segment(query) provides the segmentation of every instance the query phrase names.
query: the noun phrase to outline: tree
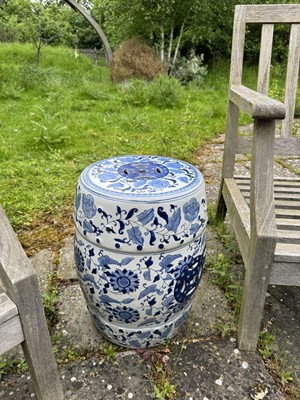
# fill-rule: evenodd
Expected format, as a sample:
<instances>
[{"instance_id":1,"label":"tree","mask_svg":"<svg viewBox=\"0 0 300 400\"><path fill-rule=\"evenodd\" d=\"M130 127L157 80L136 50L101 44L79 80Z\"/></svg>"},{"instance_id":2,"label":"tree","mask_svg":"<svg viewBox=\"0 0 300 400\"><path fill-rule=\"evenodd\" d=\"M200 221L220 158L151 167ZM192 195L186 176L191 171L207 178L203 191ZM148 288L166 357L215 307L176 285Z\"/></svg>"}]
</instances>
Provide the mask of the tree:
<instances>
[{"instance_id":1,"label":"tree","mask_svg":"<svg viewBox=\"0 0 300 400\"><path fill-rule=\"evenodd\" d=\"M1 7L2 15L5 15L4 21L6 21L6 28L10 27L13 40L28 41L34 44L37 50L36 57L36 64L38 67L42 47L50 43L55 44L62 44L66 41L71 42L76 38L72 34L68 21L65 17L65 10L58 2L49 0L9 0L6 4Z\"/></svg>"},{"instance_id":2,"label":"tree","mask_svg":"<svg viewBox=\"0 0 300 400\"><path fill-rule=\"evenodd\" d=\"M0 40L4 42L8 42L21 41L23 38L23 33L20 28L20 20L19 16L20 12L20 6L19 1L11 0L13 1L8 1L4 4L4 0L0 0L0 18L1 22L0 27Z\"/></svg>"},{"instance_id":3,"label":"tree","mask_svg":"<svg viewBox=\"0 0 300 400\"><path fill-rule=\"evenodd\" d=\"M10 40L18 40L31 41L35 46L37 50L36 62L38 66L41 49L46 43L74 45L78 39L78 24L74 24L74 21L79 21L80 28L91 37L91 26L101 40L106 51L108 63L112 61L112 52L108 41L104 32L91 14L93 6L92 2L82 0L82 5L74 0L7 0L5 6L0 7L0 13L2 25L0 27L0 35L5 41ZM84 18L86 26L84 28L82 22ZM70 13L71 8L76 11L76 15L74 12ZM18 37L15 32L22 32ZM6 0L0 0L1 5Z\"/></svg>"},{"instance_id":4,"label":"tree","mask_svg":"<svg viewBox=\"0 0 300 400\"><path fill-rule=\"evenodd\" d=\"M68 33L68 22L63 19L63 15L57 2L47 2L40 0L39 1L31 2L30 11L23 20L23 28L26 36L30 38L37 50L36 59L37 67L39 63L41 50L43 46L56 41L62 42L63 37Z\"/></svg>"},{"instance_id":5,"label":"tree","mask_svg":"<svg viewBox=\"0 0 300 400\"><path fill-rule=\"evenodd\" d=\"M102 0L94 0L94 12L103 17L106 31L115 47L125 40L134 37L141 38L151 45L159 49L161 60L169 64L175 62L185 27L189 22L193 9L204 0Z\"/></svg>"}]
</instances>

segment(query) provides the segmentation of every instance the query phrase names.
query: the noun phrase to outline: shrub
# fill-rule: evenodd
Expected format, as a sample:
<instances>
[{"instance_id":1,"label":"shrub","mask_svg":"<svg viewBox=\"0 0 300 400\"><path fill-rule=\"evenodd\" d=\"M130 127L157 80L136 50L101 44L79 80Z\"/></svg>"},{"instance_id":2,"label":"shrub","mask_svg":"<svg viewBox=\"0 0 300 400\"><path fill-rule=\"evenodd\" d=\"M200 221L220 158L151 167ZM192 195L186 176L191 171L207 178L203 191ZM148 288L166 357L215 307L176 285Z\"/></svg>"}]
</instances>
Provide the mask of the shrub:
<instances>
[{"instance_id":1,"label":"shrub","mask_svg":"<svg viewBox=\"0 0 300 400\"><path fill-rule=\"evenodd\" d=\"M176 77L180 82L184 84L188 84L189 82L193 81L198 84L201 84L205 75L207 74L207 66L203 65L203 53L199 56L196 55L194 50L192 50L188 58L184 57L180 57L176 63L172 71L171 72L172 76Z\"/></svg>"},{"instance_id":2,"label":"shrub","mask_svg":"<svg viewBox=\"0 0 300 400\"><path fill-rule=\"evenodd\" d=\"M115 53L113 57L113 61L110 68L111 77L114 82L121 82L133 78L142 79L148 81L152 80L159 75L165 75L166 71L162 62L157 58L155 56L152 49L145 44L135 39L131 39L123 43L119 49Z\"/></svg>"},{"instance_id":3,"label":"shrub","mask_svg":"<svg viewBox=\"0 0 300 400\"><path fill-rule=\"evenodd\" d=\"M34 126L35 136L33 136L34 145L35 149L48 150L52 151L59 148L65 147L70 142L70 137L64 133L67 129L67 126L60 124L60 117L59 113L55 113L51 112L45 107L35 107L33 115L35 119L31 121Z\"/></svg>"},{"instance_id":4,"label":"shrub","mask_svg":"<svg viewBox=\"0 0 300 400\"><path fill-rule=\"evenodd\" d=\"M148 85L145 81L138 79L133 79L128 81L127 81L120 85L120 90L125 100L129 105L138 106L144 106L149 102L148 89Z\"/></svg>"},{"instance_id":5,"label":"shrub","mask_svg":"<svg viewBox=\"0 0 300 400\"><path fill-rule=\"evenodd\" d=\"M180 105L180 101L182 96L182 87L179 82L176 78L172 77L158 76L160 77L155 78L153 82L149 86L149 102L154 105L160 108L172 108Z\"/></svg>"},{"instance_id":6,"label":"shrub","mask_svg":"<svg viewBox=\"0 0 300 400\"><path fill-rule=\"evenodd\" d=\"M173 108L180 105L183 89L177 78L159 75L150 83L137 79L129 80L119 86L120 90L126 103L132 106L138 106L142 107L148 104L150 104L162 109Z\"/></svg>"}]
</instances>

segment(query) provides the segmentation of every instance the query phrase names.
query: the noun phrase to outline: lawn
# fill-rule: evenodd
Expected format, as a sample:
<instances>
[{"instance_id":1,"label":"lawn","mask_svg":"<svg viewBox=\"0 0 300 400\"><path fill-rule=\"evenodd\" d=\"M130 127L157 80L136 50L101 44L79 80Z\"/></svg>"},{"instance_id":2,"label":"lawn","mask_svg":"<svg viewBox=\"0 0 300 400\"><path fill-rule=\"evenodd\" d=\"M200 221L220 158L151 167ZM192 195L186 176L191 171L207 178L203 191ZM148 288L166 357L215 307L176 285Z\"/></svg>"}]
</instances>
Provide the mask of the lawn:
<instances>
[{"instance_id":1,"label":"lawn","mask_svg":"<svg viewBox=\"0 0 300 400\"><path fill-rule=\"evenodd\" d=\"M117 155L132 154L152 154L170 156L193 162L193 154L205 141L224 131L227 96L228 67L226 63L211 69L201 86L181 87L176 80L159 79L150 84L139 81L134 81L116 85L111 82L107 65L96 65L85 56L76 57L72 49L48 47L43 48L39 69L34 68L35 50L31 45L11 44L0 44L0 164L1 168L0 185L0 201L25 247L44 246L47 240L60 239L70 232L73 198L77 180L82 170L88 165L100 159Z\"/></svg>"}]
</instances>

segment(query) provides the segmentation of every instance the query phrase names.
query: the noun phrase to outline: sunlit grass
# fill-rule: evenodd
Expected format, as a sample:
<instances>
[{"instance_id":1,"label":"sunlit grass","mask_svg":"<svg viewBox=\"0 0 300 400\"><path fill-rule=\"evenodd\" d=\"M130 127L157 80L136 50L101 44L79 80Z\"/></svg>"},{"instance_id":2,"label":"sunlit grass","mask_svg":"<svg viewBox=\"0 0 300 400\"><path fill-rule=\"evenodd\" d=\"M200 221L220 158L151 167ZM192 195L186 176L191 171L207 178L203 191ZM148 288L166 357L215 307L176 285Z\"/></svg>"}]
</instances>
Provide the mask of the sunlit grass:
<instances>
[{"instance_id":1,"label":"sunlit grass","mask_svg":"<svg viewBox=\"0 0 300 400\"><path fill-rule=\"evenodd\" d=\"M179 98L174 105L165 106L148 100L142 105L136 105L129 101L120 85L111 84L108 68L96 66L86 57L75 58L72 49L43 47L40 66L37 71L34 66L35 55L34 48L29 45L0 44L0 77L0 164L1 168L0 183L0 201L15 228L20 229L31 226L32 222L50 213L59 218L60 213L71 212L75 187L80 172L88 165L100 159L117 155L132 154L154 154L175 157L193 162L193 152L200 147L203 142L224 131L227 96L228 69L225 65L209 74L202 88L180 88Z\"/></svg>"}]
</instances>

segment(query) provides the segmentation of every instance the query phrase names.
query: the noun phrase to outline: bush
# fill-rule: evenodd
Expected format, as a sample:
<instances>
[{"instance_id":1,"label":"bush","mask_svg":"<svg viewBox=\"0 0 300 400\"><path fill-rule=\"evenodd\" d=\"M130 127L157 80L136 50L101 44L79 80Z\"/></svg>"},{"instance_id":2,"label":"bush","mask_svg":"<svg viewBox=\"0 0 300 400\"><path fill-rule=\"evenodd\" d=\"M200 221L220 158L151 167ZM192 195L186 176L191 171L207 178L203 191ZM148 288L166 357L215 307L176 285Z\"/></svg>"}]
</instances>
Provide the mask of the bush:
<instances>
[{"instance_id":1,"label":"bush","mask_svg":"<svg viewBox=\"0 0 300 400\"><path fill-rule=\"evenodd\" d=\"M148 81L152 80L157 76L166 74L165 68L162 62L157 58L155 56L151 48L145 44L135 39L131 39L123 43L119 49L115 52L110 69L111 77L114 82L121 82L133 78L142 79Z\"/></svg>"},{"instance_id":2,"label":"bush","mask_svg":"<svg viewBox=\"0 0 300 400\"><path fill-rule=\"evenodd\" d=\"M155 78L153 82L149 86L149 102L154 105L160 108L172 108L180 105L180 101L182 96L182 88L179 81L176 78L172 77L158 76L160 77Z\"/></svg>"},{"instance_id":3,"label":"bush","mask_svg":"<svg viewBox=\"0 0 300 400\"><path fill-rule=\"evenodd\" d=\"M125 100L129 105L138 106L144 106L149 102L148 85L145 81L138 79L134 79L127 81L120 85L120 90Z\"/></svg>"},{"instance_id":4,"label":"bush","mask_svg":"<svg viewBox=\"0 0 300 400\"><path fill-rule=\"evenodd\" d=\"M203 53L199 56L196 55L194 50L192 50L188 58L184 57L180 57L176 63L172 71L171 72L172 76L176 77L182 84L187 84L192 81L198 84L201 84L205 75L207 74L207 66L203 65Z\"/></svg>"},{"instance_id":5,"label":"bush","mask_svg":"<svg viewBox=\"0 0 300 400\"><path fill-rule=\"evenodd\" d=\"M60 122L60 117L59 113L55 113L51 112L45 107L40 106L35 108L33 114L34 120L33 118L31 122L34 127L35 136L33 138L34 146L36 150L46 150L53 151L53 150L65 147L70 143L70 137L64 133L67 131L67 125L62 125ZM29 143L32 144L32 138Z\"/></svg>"},{"instance_id":6,"label":"bush","mask_svg":"<svg viewBox=\"0 0 300 400\"><path fill-rule=\"evenodd\" d=\"M180 83L176 78L161 75L157 77L150 83L144 81L139 79L134 79L127 81L119 86L124 99L129 105L142 107L148 104L150 104L162 109L173 108L180 105L180 101L182 97L182 93L183 89Z\"/></svg>"}]
</instances>

